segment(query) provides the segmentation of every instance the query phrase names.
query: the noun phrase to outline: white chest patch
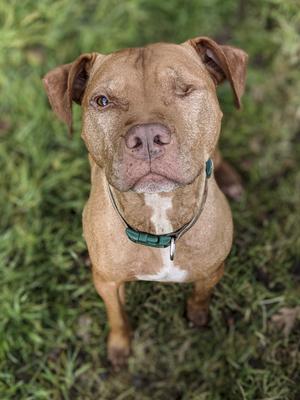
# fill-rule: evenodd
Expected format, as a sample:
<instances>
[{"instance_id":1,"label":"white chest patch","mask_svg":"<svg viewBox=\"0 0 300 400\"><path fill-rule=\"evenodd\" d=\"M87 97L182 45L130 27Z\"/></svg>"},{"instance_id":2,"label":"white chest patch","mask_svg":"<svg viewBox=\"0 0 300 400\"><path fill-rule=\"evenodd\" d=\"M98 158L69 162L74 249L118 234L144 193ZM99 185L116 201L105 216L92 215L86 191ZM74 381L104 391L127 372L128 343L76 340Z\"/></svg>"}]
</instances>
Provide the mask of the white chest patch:
<instances>
[{"instance_id":1,"label":"white chest patch","mask_svg":"<svg viewBox=\"0 0 300 400\"><path fill-rule=\"evenodd\" d=\"M152 208L152 214L151 221L154 225L157 234L162 234L172 232L173 228L167 216L167 211L172 205L172 200L168 197L163 197L158 193L149 194L147 192L144 196L146 205ZM175 265L174 261L170 261L170 249L169 247L155 250L160 252L162 259L162 268L156 274L136 275L137 279L150 281L171 282L182 282L186 280L187 275L187 271L184 270Z\"/></svg>"}]
</instances>

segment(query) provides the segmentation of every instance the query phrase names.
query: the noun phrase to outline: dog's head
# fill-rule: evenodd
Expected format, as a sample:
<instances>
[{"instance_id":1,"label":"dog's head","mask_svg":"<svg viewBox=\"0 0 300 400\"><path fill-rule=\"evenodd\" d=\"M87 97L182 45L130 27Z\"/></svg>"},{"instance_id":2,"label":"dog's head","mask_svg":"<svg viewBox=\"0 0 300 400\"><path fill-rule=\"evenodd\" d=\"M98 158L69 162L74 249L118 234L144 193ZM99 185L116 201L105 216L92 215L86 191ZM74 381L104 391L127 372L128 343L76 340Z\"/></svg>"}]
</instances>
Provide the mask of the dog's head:
<instances>
[{"instance_id":1,"label":"dog's head","mask_svg":"<svg viewBox=\"0 0 300 400\"><path fill-rule=\"evenodd\" d=\"M60 66L48 72L44 78L44 83L53 110L68 126L72 133L72 101L81 104L83 112L82 137L90 154L99 167L103 168L108 181L117 189L121 191L153 192L168 191L193 182L200 173L207 159L212 155L219 137L222 115L216 94L216 86L227 79L233 91L236 106L240 107L241 97L244 91L247 57L246 52L233 47L220 45L211 39L204 37L197 37L181 44L161 43L150 44L144 47L123 49L107 55L96 53L83 54L72 63Z\"/></svg>"}]
</instances>

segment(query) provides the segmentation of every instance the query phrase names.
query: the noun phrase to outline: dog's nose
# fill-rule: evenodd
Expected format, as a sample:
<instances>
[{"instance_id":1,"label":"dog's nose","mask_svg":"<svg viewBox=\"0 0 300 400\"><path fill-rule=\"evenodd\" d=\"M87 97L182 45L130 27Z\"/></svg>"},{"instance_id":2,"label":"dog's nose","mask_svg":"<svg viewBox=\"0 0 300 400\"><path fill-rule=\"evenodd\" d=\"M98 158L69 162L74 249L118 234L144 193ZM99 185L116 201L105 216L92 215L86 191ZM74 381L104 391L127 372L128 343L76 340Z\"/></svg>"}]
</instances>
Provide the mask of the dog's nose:
<instances>
[{"instance_id":1,"label":"dog's nose","mask_svg":"<svg viewBox=\"0 0 300 400\"><path fill-rule=\"evenodd\" d=\"M155 159L160 157L165 153L165 148L171 141L171 133L168 127L159 123L151 123L145 124L136 125L129 129L125 137L126 147L130 150L132 154L135 158L144 159Z\"/></svg>"}]
</instances>

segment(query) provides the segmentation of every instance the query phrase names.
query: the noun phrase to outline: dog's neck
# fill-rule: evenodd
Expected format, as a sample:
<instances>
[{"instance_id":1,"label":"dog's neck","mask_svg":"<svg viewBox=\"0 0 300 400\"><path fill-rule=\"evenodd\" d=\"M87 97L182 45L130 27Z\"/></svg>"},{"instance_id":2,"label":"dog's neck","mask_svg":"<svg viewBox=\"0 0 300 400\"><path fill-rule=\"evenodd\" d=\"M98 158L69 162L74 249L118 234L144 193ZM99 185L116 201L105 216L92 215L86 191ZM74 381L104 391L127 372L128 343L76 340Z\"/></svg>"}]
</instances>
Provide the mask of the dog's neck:
<instances>
[{"instance_id":1,"label":"dog's neck","mask_svg":"<svg viewBox=\"0 0 300 400\"><path fill-rule=\"evenodd\" d=\"M160 234L169 233L178 229L191 220L196 211L199 194L199 185L202 186L203 182L200 182L200 176L192 183L183 187L180 187L171 192L153 193L138 193L130 191L126 192L121 192L113 188L113 193L118 209L129 225L133 227L137 230L155 234Z\"/></svg>"}]
</instances>

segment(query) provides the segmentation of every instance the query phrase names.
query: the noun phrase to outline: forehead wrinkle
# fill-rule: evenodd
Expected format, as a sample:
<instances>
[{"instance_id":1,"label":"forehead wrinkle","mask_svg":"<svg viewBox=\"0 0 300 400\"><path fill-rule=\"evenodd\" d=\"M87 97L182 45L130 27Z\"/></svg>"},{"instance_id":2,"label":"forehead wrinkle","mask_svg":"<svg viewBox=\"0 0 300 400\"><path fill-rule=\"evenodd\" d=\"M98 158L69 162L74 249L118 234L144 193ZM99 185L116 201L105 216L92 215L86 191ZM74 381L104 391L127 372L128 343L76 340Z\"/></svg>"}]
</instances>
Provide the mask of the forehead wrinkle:
<instances>
[{"instance_id":1,"label":"forehead wrinkle","mask_svg":"<svg viewBox=\"0 0 300 400\"><path fill-rule=\"evenodd\" d=\"M136 49L134 48L128 48L130 49L125 49L119 50L110 54L106 56L105 57L100 64L98 64L96 69L93 73L93 76L98 76L99 74L103 74L102 75L117 69L118 69L121 65L123 69L123 64L127 65L125 66L131 66L129 65L133 63L129 61L132 57L132 56L136 54Z\"/></svg>"},{"instance_id":2,"label":"forehead wrinkle","mask_svg":"<svg viewBox=\"0 0 300 400\"><path fill-rule=\"evenodd\" d=\"M137 71L140 75L141 80L143 87L143 92L145 96L147 92L146 89L146 85L148 80L147 76L150 70L150 77L151 75L152 60L153 50L151 46L140 47L138 53L136 57L135 64Z\"/></svg>"},{"instance_id":3,"label":"forehead wrinkle","mask_svg":"<svg viewBox=\"0 0 300 400\"><path fill-rule=\"evenodd\" d=\"M136 52L136 57L133 65L136 70L141 73L141 79L143 86L143 92L145 95L145 48L138 48Z\"/></svg>"},{"instance_id":4,"label":"forehead wrinkle","mask_svg":"<svg viewBox=\"0 0 300 400\"><path fill-rule=\"evenodd\" d=\"M135 57L136 56L133 64L134 68L139 69L141 69L143 72L144 67L145 59L144 61L145 49L143 48L137 48L135 53Z\"/></svg>"},{"instance_id":5,"label":"forehead wrinkle","mask_svg":"<svg viewBox=\"0 0 300 400\"><path fill-rule=\"evenodd\" d=\"M116 92L120 92L127 87L140 80L140 71L135 69L132 57L134 55L137 60L136 49L132 49L132 51L113 53L110 58L106 60L97 69L94 73L92 77L89 81L89 86L93 87L93 91L97 91L101 88L111 90Z\"/></svg>"},{"instance_id":6,"label":"forehead wrinkle","mask_svg":"<svg viewBox=\"0 0 300 400\"><path fill-rule=\"evenodd\" d=\"M154 79L157 84L161 84L161 83L166 81L166 76L170 77L171 79L180 81L181 82L192 83L203 81L204 86L206 86L204 79L201 79L201 70L195 69L190 70L185 67L187 66L178 64L175 68L169 64L164 66L160 63L155 66L154 71Z\"/></svg>"},{"instance_id":7,"label":"forehead wrinkle","mask_svg":"<svg viewBox=\"0 0 300 400\"><path fill-rule=\"evenodd\" d=\"M106 79L108 80L98 82L93 85L93 90L91 91L95 94L96 94L103 89L113 93L115 92L117 93L121 92L125 89L126 85L126 83L124 79L120 77L117 77L113 79Z\"/></svg>"},{"instance_id":8,"label":"forehead wrinkle","mask_svg":"<svg viewBox=\"0 0 300 400\"><path fill-rule=\"evenodd\" d=\"M139 71L143 71L145 68L145 54L146 48L144 47L132 47L134 48L129 48L124 51L119 50L119 51L112 53L112 56L116 56L116 61L120 61L120 63L124 64L129 67L132 66L135 70Z\"/></svg>"},{"instance_id":9,"label":"forehead wrinkle","mask_svg":"<svg viewBox=\"0 0 300 400\"><path fill-rule=\"evenodd\" d=\"M162 46L157 46L157 43L150 45L155 55L155 59L160 60L166 59L169 64L172 63L179 66L181 65L186 67L187 65L192 68L196 68L203 72L203 71L207 71L200 57L192 46L188 45L168 43L162 43Z\"/></svg>"}]
</instances>

